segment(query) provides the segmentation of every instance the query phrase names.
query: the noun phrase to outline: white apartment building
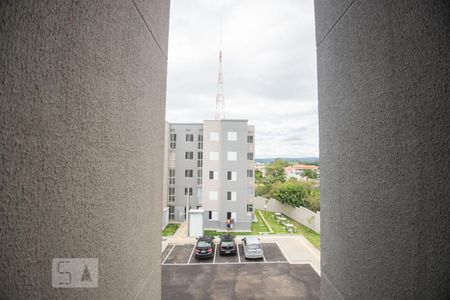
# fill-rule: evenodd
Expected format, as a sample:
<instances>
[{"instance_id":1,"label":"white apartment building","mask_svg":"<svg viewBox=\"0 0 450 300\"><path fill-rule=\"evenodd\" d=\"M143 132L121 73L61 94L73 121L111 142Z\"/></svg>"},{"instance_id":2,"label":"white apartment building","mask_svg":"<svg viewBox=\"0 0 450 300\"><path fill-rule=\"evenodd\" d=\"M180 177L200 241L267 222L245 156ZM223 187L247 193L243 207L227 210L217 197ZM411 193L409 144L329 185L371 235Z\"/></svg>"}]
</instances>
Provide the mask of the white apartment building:
<instances>
[{"instance_id":1,"label":"white apartment building","mask_svg":"<svg viewBox=\"0 0 450 300\"><path fill-rule=\"evenodd\" d=\"M168 135L166 139L168 144L167 183L167 204L169 208L169 219L180 222L186 220L186 213L192 208L201 208L205 211L204 219L205 229L226 229L226 220L232 218L234 230L245 231L250 231L253 216L254 178L254 143L255 139L254 126L249 126L247 120L228 120L206 120L202 123L174 123L168 124Z\"/></svg>"}]
</instances>

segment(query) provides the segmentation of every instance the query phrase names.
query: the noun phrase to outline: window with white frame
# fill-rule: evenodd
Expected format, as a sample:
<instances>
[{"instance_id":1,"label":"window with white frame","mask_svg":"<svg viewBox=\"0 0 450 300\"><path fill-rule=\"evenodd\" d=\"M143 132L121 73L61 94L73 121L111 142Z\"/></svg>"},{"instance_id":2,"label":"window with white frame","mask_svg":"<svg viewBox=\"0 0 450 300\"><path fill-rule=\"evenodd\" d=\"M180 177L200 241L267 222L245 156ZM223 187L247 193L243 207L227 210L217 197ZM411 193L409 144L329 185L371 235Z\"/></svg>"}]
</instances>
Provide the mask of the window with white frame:
<instances>
[{"instance_id":1,"label":"window with white frame","mask_svg":"<svg viewBox=\"0 0 450 300\"><path fill-rule=\"evenodd\" d=\"M233 171L228 171L227 174L227 180L232 181L236 181L237 177L237 172Z\"/></svg>"},{"instance_id":2,"label":"window with white frame","mask_svg":"<svg viewBox=\"0 0 450 300\"><path fill-rule=\"evenodd\" d=\"M192 160L193 158L193 152L185 152L185 159L187 159Z\"/></svg>"},{"instance_id":3,"label":"window with white frame","mask_svg":"<svg viewBox=\"0 0 450 300\"><path fill-rule=\"evenodd\" d=\"M187 186L185 189L185 196L192 196L193 194L193 190L190 186L189 189Z\"/></svg>"},{"instance_id":4,"label":"window with white frame","mask_svg":"<svg viewBox=\"0 0 450 300\"><path fill-rule=\"evenodd\" d=\"M209 135L209 140L212 141L219 141L219 133L217 132L210 132Z\"/></svg>"},{"instance_id":5,"label":"window with white frame","mask_svg":"<svg viewBox=\"0 0 450 300\"><path fill-rule=\"evenodd\" d=\"M203 135L198 135L198 149L203 149Z\"/></svg>"},{"instance_id":6,"label":"window with white frame","mask_svg":"<svg viewBox=\"0 0 450 300\"><path fill-rule=\"evenodd\" d=\"M247 204L247 212L253 212L253 204Z\"/></svg>"},{"instance_id":7,"label":"window with white frame","mask_svg":"<svg viewBox=\"0 0 450 300\"><path fill-rule=\"evenodd\" d=\"M248 135L247 138L247 142L250 143L254 143L254 139L253 135Z\"/></svg>"},{"instance_id":8,"label":"window with white frame","mask_svg":"<svg viewBox=\"0 0 450 300\"><path fill-rule=\"evenodd\" d=\"M233 201L237 201L235 200L237 199L236 192L228 191L227 194L227 200Z\"/></svg>"},{"instance_id":9,"label":"window with white frame","mask_svg":"<svg viewBox=\"0 0 450 300\"><path fill-rule=\"evenodd\" d=\"M254 191L253 187L248 187L247 190L249 196L253 196L254 195Z\"/></svg>"},{"instance_id":10,"label":"window with white frame","mask_svg":"<svg viewBox=\"0 0 450 300\"><path fill-rule=\"evenodd\" d=\"M192 134L186 134L186 141L189 142L193 142L194 140L194 135Z\"/></svg>"},{"instance_id":11,"label":"window with white frame","mask_svg":"<svg viewBox=\"0 0 450 300\"><path fill-rule=\"evenodd\" d=\"M169 187L169 191L168 200L169 203L174 203L175 201L175 187Z\"/></svg>"},{"instance_id":12,"label":"window with white frame","mask_svg":"<svg viewBox=\"0 0 450 300\"><path fill-rule=\"evenodd\" d=\"M247 155L247 160L253 160L254 158L254 153L252 152L248 152Z\"/></svg>"},{"instance_id":13,"label":"window with white frame","mask_svg":"<svg viewBox=\"0 0 450 300\"><path fill-rule=\"evenodd\" d=\"M189 169L185 170L185 177L188 178L192 178L193 176L193 170Z\"/></svg>"},{"instance_id":14,"label":"window with white frame","mask_svg":"<svg viewBox=\"0 0 450 300\"><path fill-rule=\"evenodd\" d=\"M197 184L200 185L202 184L202 170L197 170Z\"/></svg>"},{"instance_id":15,"label":"window with white frame","mask_svg":"<svg viewBox=\"0 0 450 300\"><path fill-rule=\"evenodd\" d=\"M219 153L217 152L210 152L209 155L209 159L212 161L217 161L219 158Z\"/></svg>"},{"instance_id":16,"label":"window with white frame","mask_svg":"<svg viewBox=\"0 0 450 300\"><path fill-rule=\"evenodd\" d=\"M247 170L247 177L253 177L253 170Z\"/></svg>"},{"instance_id":17,"label":"window with white frame","mask_svg":"<svg viewBox=\"0 0 450 300\"><path fill-rule=\"evenodd\" d=\"M218 219L218 213L215 211L208 211L208 219L211 221L217 221Z\"/></svg>"},{"instance_id":18,"label":"window with white frame","mask_svg":"<svg viewBox=\"0 0 450 300\"><path fill-rule=\"evenodd\" d=\"M170 148L172 149L176 149L176 134L170 134Z\"/></svg>"},{"instance_id":19,"label":"window with white frame","mask_svg":"<svg viewBox=\"0 0 450 300\"><path fill-rule=\"evenodd\" d=\"M169 184L173 184L171 185L175 184L175 169L169 169Z\"/></svg>"},{"instance_id":20,"label":"window with white frame","mask_svg":"<svg viewBox=\"0 0 450 300\"><path fill-rule=\"evenodd\" d=\"M173 206L169 206L169 219L172 220L175 218L175 207Z\"/></svg>"},{"instance_id":21,"label":"window with white frame","mask_svg":"<svg viewBox=\"0 0 450 300\"><path fill-rule=\"evenodd\" d=\"M228 141L237 141L237 132L231 131L230 131L227 133L228 137Z\"/></svg>"},{"instance_id":22,"label":"window with white frame","mask_svg":"<svg viewBox=\"0 0 450 300\"><path fill-rule=\"evenodd\" d=\"M209 200L218 200L218 192L216 191L209 191L208 196L209 196Z\"/></svg>"},{"instance_id":23,"label":"window with white frame","mask_svg":"<svg viewBox=\"0 0 450 300\"><path fill-rule=\"evenodd\" d=\"M170 152L169 155L169 168L175 168L176 158L176 153L174 152Z\"/></svg>"},{"instance_id":24,"label":"window with white frame","mask_svg":"<svg viewBox=\"0 0 450 300\"><path fill-rule=\"evenodd\" d=\"M212 180L218 180L219 174L219 172L217 171L209 171L209 179Z\"/></svg>"},{"instance_id":25,"label":"window with white frame","mask_svg":"<svg viewBox=\"0 0 450 300\"><path fill-rule=\"evenodd\" d=\"M236 161L237 159L237 152L227 152L227 160L230 161Z\"/></svg>"}]
</instances>

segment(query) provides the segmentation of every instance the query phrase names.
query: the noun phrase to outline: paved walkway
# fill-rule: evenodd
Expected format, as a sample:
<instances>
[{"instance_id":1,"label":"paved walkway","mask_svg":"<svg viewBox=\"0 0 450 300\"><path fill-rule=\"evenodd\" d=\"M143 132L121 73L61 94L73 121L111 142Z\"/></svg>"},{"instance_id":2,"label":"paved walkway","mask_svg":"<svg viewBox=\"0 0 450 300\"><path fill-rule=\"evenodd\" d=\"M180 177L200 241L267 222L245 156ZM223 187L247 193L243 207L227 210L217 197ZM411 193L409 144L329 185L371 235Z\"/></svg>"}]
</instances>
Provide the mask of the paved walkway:
<instances>
[{"instance_id":1,"label":"paved walkway","mask_svg":"<svg viewBox=\"0 0 450 300\"><path fill-rule=\"evenodd\" d=\"M188 226L187 222L182 222L180 225L180 226L173 236L172 237L172 238L177 239L183 239L187 237L188 233Z\"/></svg>"},{"instance_id":2,"label":"paved walkway","mask_svg":"<svg viewBox=\"0 0 450 300\"><path fill-rule=\"evenodd\" d=\"M281 250L285 256L291 264L310 264L313 269L320 275L320 251L315 248L306 238L300 235L284 236L279 236L273 235L271 236L260 236L261 242L274 242L278 244Z\"/></svg>"}]
</instances>

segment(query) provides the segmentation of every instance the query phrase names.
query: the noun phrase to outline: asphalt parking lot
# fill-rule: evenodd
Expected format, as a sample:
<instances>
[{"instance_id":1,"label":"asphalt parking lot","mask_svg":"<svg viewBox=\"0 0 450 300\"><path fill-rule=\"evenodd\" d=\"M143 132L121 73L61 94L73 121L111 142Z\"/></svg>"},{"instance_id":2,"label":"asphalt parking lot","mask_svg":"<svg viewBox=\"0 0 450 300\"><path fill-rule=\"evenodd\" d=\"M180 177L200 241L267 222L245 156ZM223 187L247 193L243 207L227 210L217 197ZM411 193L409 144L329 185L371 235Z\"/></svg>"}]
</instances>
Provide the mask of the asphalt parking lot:
<instances>
[{"instance_id":1,"label":"asphalt parking lot","mask_svg":"<svg viewBox=\"0 0 450 300\"><path fill-rule=\"evenodd\" d=\"M320 277L309 264L289 264L279 247L277 243L262 243L264 258L257 260L248 260L244 258L242 245L239 244L237 256L219 256L217 244L214 250L214 257L209 259L196 259L193 254L194 244L178 245L169 245L162 254L161 260L162 266L162 299L290 299L320 299Z\"/></svg>"},{"instance_id":2,"label":"asphalt parking lot","mask_svg":"<svg viewBox=\"0 0 450 300\"><path fill-rule=\"evenodd\" d=\"M238 251L237 255L230 256L230 255L219 256L217 244L214 248L214 258L208 258L196 259L193 253L195 245L191 244L181 245L169 245L162 254L162 265L180 265L211 264L236 264L259 263L287 263L287 261L276 243L263 243L262 245L264 253L264 257L262 259L246 260L244 256L243 244L238 244Z\"/></svg>"}]
</instances>

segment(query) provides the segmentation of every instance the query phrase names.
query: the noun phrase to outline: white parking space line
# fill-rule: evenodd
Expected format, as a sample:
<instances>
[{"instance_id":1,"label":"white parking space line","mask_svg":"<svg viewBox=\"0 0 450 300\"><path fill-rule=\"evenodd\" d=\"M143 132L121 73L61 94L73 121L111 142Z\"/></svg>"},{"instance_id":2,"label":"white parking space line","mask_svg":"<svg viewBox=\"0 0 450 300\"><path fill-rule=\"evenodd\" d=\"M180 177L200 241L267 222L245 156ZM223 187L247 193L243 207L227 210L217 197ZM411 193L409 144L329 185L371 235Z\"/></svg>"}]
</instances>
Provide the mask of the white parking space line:
<instances>
[{"instance_id":1,"label":"white parking space line","mask_svg":"<svg viewBox=\"0 0 450 300\"><path fill-rule=\"evenodd\" d=\"M173 245L171 249L164 260L163 260L162 264L164 264L167 259L168 258L175 247L175 245Z\"/></svg>"},{"instance_id":2,"label":"white parking space line","mask_svg":"<svg viewBox=\"0 0 450 300\"><path fill-rule=\"evenodd\" d=\"M240 264L241 262L239 250L239 244L237 244L237 250L238 260Z\"/></svg>"},{"instance_id":3,"label":"white parking space line","mask_svg":"<svg viewBox=\"0 0 450 300\"><path fill-rule=\"evenodd\" d=\"M194 245L192 250L188 261L187 264L189 264L193 255L194 251L196 246Z\"/></svg>"},{"instance_id":4,"label":"white parking space line","mask_svg":"<svg viewBox=\"0 0 450 300\"><path fill-rule=\"evenodd\" d=\"M216 259L217 247L218 249L217 245L214 245L214 249L213 264L214 264Z\"/></svg>"},{"instance_id":5,"label":"white parking space line","mask_svg":"<svg viewBox=\"0 0 450 300\"><path fill-rule=\"evenodd\" d=\"M249 264L264 264L261 262L250 262L244 261L242 262L218 262L214 263L214 265L230 265ZM174 263L167 263L163 265L167 266L185 266L204 265L213 265L213 263L209 262L210 263L196 263L184 264L178 263L172 264ZM289 264L287 261L275 262L268 261L266 264ZM306 263L296 263L299 264L309 264L309 262L304 262Z\"/></svg>"},{"instance_id":6,"label":"white parking space line","mask_svg":"<svg viewBox=\"0 0 450 300\"><path fill-rule=\"evenodd\" d=\"M267 263L266 259L263 253L263 259L265 263Z\"/></svg>"}]
</instances>

